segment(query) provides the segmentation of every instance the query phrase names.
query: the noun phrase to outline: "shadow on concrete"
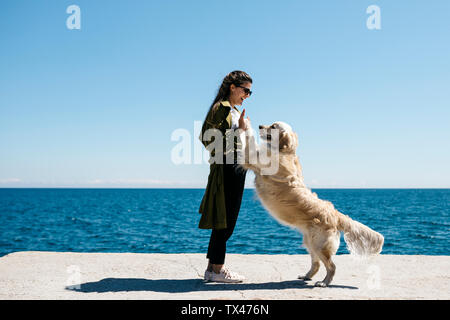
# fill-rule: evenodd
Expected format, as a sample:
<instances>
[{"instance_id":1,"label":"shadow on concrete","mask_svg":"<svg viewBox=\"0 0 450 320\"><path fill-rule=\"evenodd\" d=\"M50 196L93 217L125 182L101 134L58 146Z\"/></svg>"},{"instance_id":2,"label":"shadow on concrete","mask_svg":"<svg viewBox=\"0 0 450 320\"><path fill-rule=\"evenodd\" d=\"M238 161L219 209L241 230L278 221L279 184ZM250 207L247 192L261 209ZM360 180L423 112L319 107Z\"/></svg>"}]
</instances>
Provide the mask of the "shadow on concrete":
<instances>
[{"instance_id":1,"label":"shadow on concrete","mask_svg":"<svg viewBox=\"0 0 450 320\"><path fill-rule=\"evenodd\" d=\"M310 289L315 288L313 281L310 285L302 280L295 280L275 282L259 283L245 283L230 284L206 282L201 279L157 279L153 280L149 279L123 278L106 278L96 282L90 282L72 286L66 287L66 290L87 293L122 292L125 291L150 291L172 293L178 293L198 291L216 291L239 290L269 290L292 289ZM330 284L328 288L358 289L357 287L336 285Z\"/></svg>"}]
</instances>

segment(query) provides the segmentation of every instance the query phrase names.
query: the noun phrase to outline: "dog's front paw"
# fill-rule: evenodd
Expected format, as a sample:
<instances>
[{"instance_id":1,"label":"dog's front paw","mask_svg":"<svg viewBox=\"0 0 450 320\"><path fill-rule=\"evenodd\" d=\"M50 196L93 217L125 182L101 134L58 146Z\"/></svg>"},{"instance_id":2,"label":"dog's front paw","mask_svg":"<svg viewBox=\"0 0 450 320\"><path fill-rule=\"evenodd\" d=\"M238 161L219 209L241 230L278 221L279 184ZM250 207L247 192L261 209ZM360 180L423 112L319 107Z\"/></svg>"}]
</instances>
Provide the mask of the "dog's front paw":
<instances>
[{"instance_id":1,"label":"dog's front paw","mask_svg":"<svg viewBox=\"0 0 450 320\"><path fill-rule=\"evenodd\" d=\"M291 183L292 188L293 187L300 187L301 186L299 182L297 180Z\"/></svg>"},{"instance_id":2,"label":"dog's front paw","mask_svg":"<svg viewBox=\"0 0 450 320\"><path fill-rule=\"evenodd\" d=\"M307 281L311 281L312 279L306 276L307 275L303 276L299 275L297 278L297 279Z\"/></svg>"},{"instance_id":3,"label":"dog's front paw","mask_svg":"<svg viewBox=\"0 0 450 320\"><path fill-rule=\"evenodd\" d=\"M288 186L293 187L299 187L300 185L299 181L298 180L295 176L291 176L287 178L289 179L288 183Z\"/></svg>"}]
</instances>

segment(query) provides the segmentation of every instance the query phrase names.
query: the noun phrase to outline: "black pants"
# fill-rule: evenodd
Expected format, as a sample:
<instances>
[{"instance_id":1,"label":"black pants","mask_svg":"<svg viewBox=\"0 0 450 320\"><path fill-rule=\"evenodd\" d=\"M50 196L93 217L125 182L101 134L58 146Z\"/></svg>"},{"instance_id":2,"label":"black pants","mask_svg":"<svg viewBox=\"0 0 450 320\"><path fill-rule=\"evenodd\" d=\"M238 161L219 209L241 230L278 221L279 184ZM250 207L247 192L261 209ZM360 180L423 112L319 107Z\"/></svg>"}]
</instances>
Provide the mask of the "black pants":
<instances>
[{"instance_id":1,"label":"black pants","mask_svg":"<svg viewBox=\"0 0 450 320\"><path fill-rule=\"evenodd\" d=\"M226 216L227 228L223 229L212 229L207 256L210 261L209 262L213 264L224 264L226 249L226 243L232 234L236 223L241 204L244 188L246 174L246 170L243 169L236 164L224 164L224 186L225 194Z\"/></svg>"}]
</instances>

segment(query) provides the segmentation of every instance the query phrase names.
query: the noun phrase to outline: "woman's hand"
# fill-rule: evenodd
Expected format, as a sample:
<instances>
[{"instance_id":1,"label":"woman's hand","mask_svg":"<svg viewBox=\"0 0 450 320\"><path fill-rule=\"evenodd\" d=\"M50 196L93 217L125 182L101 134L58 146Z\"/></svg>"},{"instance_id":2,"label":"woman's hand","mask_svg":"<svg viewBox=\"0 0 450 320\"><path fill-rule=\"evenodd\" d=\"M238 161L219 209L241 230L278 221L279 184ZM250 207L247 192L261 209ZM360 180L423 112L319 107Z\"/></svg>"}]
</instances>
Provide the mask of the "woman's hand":
<instances>
[{"instance_id":1,"label":"woman's hand","mask_svg":"<svg viewBox=\"0 0 450 320\"><path fill-rule=\"evenodd\" d=\"M240 116L239 121L239 129L241 129L245 131L250 127L250 120L248 116L247 119L244 119L245 114L245 110L244 108Z\"/></svg>"}]
</instances>

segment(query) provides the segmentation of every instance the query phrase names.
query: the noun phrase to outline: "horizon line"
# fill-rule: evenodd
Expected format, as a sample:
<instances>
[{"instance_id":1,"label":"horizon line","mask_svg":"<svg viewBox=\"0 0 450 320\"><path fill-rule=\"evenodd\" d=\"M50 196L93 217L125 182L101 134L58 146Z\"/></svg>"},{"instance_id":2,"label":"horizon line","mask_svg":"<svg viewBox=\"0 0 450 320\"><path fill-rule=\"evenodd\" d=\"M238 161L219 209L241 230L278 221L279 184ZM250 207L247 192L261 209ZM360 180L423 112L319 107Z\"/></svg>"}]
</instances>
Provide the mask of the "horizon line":
<instances>
[{"instance_id":1,"label":"horizon line","mask_svg":"<svg viewBox=\"0 0 450 320\"><path fill-rule=\"evenodd\" d=\"M0 187L0 189L200 189L204 190L207 187ZM366 190L375 189L445 189L450 189L450 187L305 187L308 189L368 189ZM245 187L244 189L252 190L257 188L254 187Z\"/></svg>"}]
</instances>

